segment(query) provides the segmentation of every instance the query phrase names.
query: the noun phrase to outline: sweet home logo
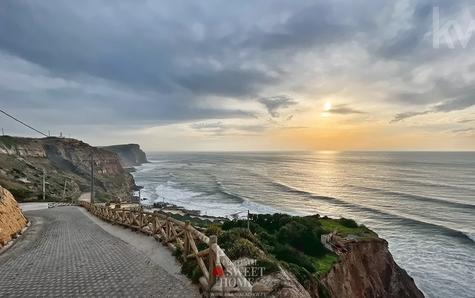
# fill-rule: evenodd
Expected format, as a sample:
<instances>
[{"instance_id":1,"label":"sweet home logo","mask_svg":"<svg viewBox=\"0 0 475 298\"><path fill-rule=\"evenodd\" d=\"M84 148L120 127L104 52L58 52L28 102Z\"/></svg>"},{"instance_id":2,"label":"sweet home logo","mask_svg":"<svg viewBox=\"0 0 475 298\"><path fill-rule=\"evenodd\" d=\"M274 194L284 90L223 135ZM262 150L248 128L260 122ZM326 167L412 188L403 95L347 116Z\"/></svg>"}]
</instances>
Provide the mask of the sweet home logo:
<instances>
[{"instance_id":1,"label":"sweet home logo","mask_svg":"<svg viewBox=\"0 0 475 298\"><path fill-rule=\"evenodd\" d=\"M468 46L472 38L472 34L475 29L475 21L472 15L472 9L465 9L458 19L446 20L442 21L441 16L441 12L439 7L433 7L433 49L440 49L443 45L450 49L454 49L459 46L464 49Z\"/></svg>"},{"instance_id":2,"label":"sweet home logo","mask_svg":"<svg viewBox=\"0 0 475 298\"><path fill-rule=\"evenodd\" d=\"M227 271L225 272L221 266L216 266L211 273L216 277L216 284L214 288L215 290L211 292L211 296L226 296L226 293L234 297L238 296L253 297L264 297L270 291L268 288L261 284L255 282L264 275L266 268L262 266L258 266L256 259L248 259L247 258L233 262L235 266L236 270ZM223 289L238 289L238 288L242 290L232 293Z\"/></svg>"}]
</instances>

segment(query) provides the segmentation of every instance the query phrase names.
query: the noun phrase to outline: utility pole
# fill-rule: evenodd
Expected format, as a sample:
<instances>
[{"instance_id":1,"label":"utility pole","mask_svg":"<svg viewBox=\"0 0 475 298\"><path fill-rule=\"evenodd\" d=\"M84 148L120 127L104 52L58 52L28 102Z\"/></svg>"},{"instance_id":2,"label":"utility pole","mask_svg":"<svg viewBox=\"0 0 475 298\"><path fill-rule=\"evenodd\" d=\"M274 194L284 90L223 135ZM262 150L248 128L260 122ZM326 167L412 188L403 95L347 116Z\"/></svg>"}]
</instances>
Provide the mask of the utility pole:
<instances>
[{"instance_id":1,"label":"utility pole","mask_svg":"<svg viewBox=\"0 0 475 298\"><path fill-rule=\"evenodd\" d=\"M65 180L63 192L62 199L64 202L66 191L67 181L67 177Z\"/></svg>"},{"instance_id":2,"label":"utility pole","mask_svg":"<svg viewBox=\"0 0 475 298\"><path fill-rule=\"evenodd\" d=\"M250 230L250 212L248 209L247 214L247 228L249 232Z\"/></svg>"},{"instance_id":3,"label":"utility pole","mask_svg":"<svg viewBox=\"0 0 475 298\"><path fill-rule=\"evenodd\" d=\"M93 204L94 204L94 156L92 151L91 156L91 186L90 203Z\"/></svg>"},{"instance_id":4,"label":"utility pole","mask_svg":"<svg viewBox=\"0 0 475 298\"><path fill-rule=\"evenodd\" d=\"M2 128L2 136L6 135L4 133L4 128Z\"/></svg>"},{"instance_id":5,"label":"utility pole","mask_svg":"<svg viewBox=\"0 0 475 298\"><path fill-rule=\"evenodd\" d=\"M45 193L46 191L46 185L45 187L46 179L46 171L47 170L43 169L42 187L43 197L43 201L45 201L46 197Z\"/></svg>"}]
</instances>

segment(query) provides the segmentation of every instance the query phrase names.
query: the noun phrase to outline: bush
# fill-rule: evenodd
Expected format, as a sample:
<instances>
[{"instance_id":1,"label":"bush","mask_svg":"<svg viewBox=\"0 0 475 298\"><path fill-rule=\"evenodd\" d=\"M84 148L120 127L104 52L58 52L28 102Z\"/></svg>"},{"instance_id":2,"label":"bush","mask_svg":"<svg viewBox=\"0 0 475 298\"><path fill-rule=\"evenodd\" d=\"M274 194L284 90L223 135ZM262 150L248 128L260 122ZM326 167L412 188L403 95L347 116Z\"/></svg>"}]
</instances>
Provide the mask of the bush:
<instances>
[{"instance_id":1,"label":"bush","mask_svg":"<svg viewBox=\"0 0 475 298\"><path fill-rule=\"evenodd\" d=\"M210 224L207 228L205 232L205 234L209 236L213 235L217 235L215 236L220 237L223 233L223 231L220 225L216 224Z\"/></svg>"},{"instance_id":2,"label":"bush","mask_svg":"<svg viewBox=\"0 0 475 298\"><path fill-rule=\"evenodd\" d=\"M262 245L256 236L255 236L245 228L232 228L232 229L225 231L218 240L218 242L219 246L226 250L228 250L232 248L239 239L243 238L248 240L254 244L258 248L262 249Z\"/></svg>"},{"instance_id":3,"label":"bush","mask_svg":"<svg viewBox=\"0 0 475 298\"><path fill-rule=\"evenodd\" d=\"M181 269L181 273L185 275L191 279L193 283L198 283L199 279L202 275L202 273L200 269L196 260L194 259L189 259L184 262L182 267Z\"/></svg>"},{"instance_id":4,"label":"bush","mask_svg":"<svg viewBox=\"0 0 475 298\"><path fill-rule=\"evenodd\" d=\"M233 260L235 260L244 257L253 258L251 259L256 259L260 257L263 257L263 253L250 241L246 239L242 238L234 242L234 244L231 248L226 251L227 256Z\"/></svg>"},{"instance_id":5,"label":"bush","mask_svg":"<svg viewBox=\"0 0 475 298\"><path fill-rule=\"evenodd\" d=\"M30 190L25 188L13 188L9 190L12 194L16 200L19 200L28 198L32 196L33 194L34 193Z\"/></svg>"},{"instance_id":6,"label":"bush","mask_svg":"<svg viewBox=\"0 0 475 298\"><path fill-rule=\"evenodd\" d=\"M249 221L240 219L240 220L225 221L222 225L222 229L226 231L226 230L230 230L235 228L239 228L246 229L246 231L248 226L248 222ZM259 225L251 221L249 223L249 229L254 233L263 230Z\"/></svg>"},{"instance_id":7,"label":"bush","mask_svg":"<svg viewBox=\"0 0 475 298\"><path fill-rule=\"evenodd\" d=\"M278 214L253 214L251 215L251 219L252 223L256 224L264 229L269 233L273 233L280 229L283 225L287 224L288 222L292 220L292 216L285 214L280 214L276 213Z\"/></svg>"},{"instance_id":8,"label":"bush","mask_svg":"<svg viewBox=\"0 0 475 298\"><path fill-rule=\"evenodd\" d=\"M173 255L177 260L182 261L183 261L183 253L181 249L177 247L175 251L174 250Z\"/></svg>"},{"instance_id":9,"label":"bush","mask_svg":"<svg viewBox=\"0 0 475 298\"><path fill-rule=\"evenodd\" d=\"M312 277L311 273L304 268L292 263L286 263L285 266L297 279L301 285L302 284L305 288L307 286L309 281Z\"/></svg>"},{"instance_id":10,"label":"bush","mask_svg":"<svg viewBox=\"0 0 475 298\"><path fill-rule=\"evenodd\" d=\"M343 217L339 219L339 222L344 226L350 228L357 228L358 226L358 225L354 220L345 218L343 218Z\"/></svg>"},{"instance_id":11,"label":"bush","mask_svg":"<svg viewBox=\"0 0 475 298\"><path fill-rule=\"evenodd\" d=\"M321 242L320 238L323 233L323 231L320 226L312 223L307 220L303 220L299 221L293 221L288 223L280 229L277 235L278 238L281 243L287 243L300 251L312 256L319 256L325 254L327 251Z\"/></svg>"},{"instance_id":12,"label":"bush","mask_svg":"<svg viewBox=\"0 0 475 298\"><path fill-rule=\"evenodd\" d=\"M270 259L271 258L265 257L263 258L257 259L255 266L258 267L263 267L264 269L264 274L269 274L280 271L280 269L278 261Z\"/></svg>"},{"instance_id":13,"label":"bush","mask_svg":"<svg viewBox=\"0 0 475 298\"><path fill-rule=\"evenodd\" d=\"M292 263L302 267L308 271L312 273L316 271L313 263L311 258L292 247L288 245L284 244L285 245L279 245L275 247L274 253L278 260L282 260L288 263Z\"/></svg>"}]
</instances>

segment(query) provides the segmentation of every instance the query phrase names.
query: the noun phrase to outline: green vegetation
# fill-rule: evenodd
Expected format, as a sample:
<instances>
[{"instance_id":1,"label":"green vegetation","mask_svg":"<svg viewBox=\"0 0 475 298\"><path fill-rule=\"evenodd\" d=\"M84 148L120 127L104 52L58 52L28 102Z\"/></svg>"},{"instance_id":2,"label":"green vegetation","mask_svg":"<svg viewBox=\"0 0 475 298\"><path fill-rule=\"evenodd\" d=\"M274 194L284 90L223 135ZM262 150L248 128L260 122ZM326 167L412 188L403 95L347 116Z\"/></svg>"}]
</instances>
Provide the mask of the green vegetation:
<instances>
[{"instance_id":1,"label":"green vegetation","mask_svg":"<svg viewBox=\"0 0 475 298\"><path fill-rule=\"evenodd\" d=\"M324 256L315 260L314 265L316 269L316 276L318 277L322 277L330 270L334 263L338 262L338 256L333 253L329 253Z\"/></svg>"},{"instance_id":2,"label":"green vegetation","mask_svg":"<svg viewBox=\"0 0 475 298\"><path fill-rule=\"evenodd\" d=\"M358 225L354 220L343 218L337 219L333 219L326 217L322 217L320 221L322 227L326 234L327 233L336 232L343 235L353 235L363 237L377 237L377 234L369 229L363 225Z\"/></svg>"},{"instance_id":3,"label":"green vegetation","mask_svg":"<svg viewBox=\"0 0 475 298\"><path fill-rule=\"evenodd\" d=\"M0 136L0 143L4 144L6 146L4 147L10 148L15 147L17 144L17 138L9 136Z\"/></svg>"},{"instance_id":4,"label":"green vegetation","mask_svg":"<svg viewBox=\"0 0 475 298\"><path fill-rule=\"evenodd\" d=\"M187 259L186 261L182 263L181 273L185 275L189 278L190 278L193 283L198 283L199 279L202 275L202 273L200 269L196 260L194 259Z\"/></svg>"},{"instance_id":5,"label":"green vegetation","mask_svg":"<svg viewBox=\"0 0 475 298\"><path fill-rule=\"evenodd\" d=\"M23 200L30 198L33 194L34 193L30 190L25 188L9 188L10 193L11 192L15 199L20 200L20 201Z\"/></svg>"},{"instance_id":6,"label":"green vegetation","mask_svg":"<svg viewBox=\"0 0 475 298\"><path fill-rule=\"evenodd\" d=\"M324 277L338 260L338 256L325 248L321 242L321 236L334 232L344 235L349 235L360 238L364 237L378 237L375 233L364 226L360 226L353 220L344 218L334 219L317 215L302 217L292 216L284 214L275 214L271 215L251 215L248 231L248 220L225 221L221 224L210 224L204 232L209 235L219 235L218 243L226 252L229 257L234 260L245 257L256 259L268 269L267 273L278 271L279 265L283 266L295 275L299 282L307 286L311 279Z\"/></svg>"}]
</instances>

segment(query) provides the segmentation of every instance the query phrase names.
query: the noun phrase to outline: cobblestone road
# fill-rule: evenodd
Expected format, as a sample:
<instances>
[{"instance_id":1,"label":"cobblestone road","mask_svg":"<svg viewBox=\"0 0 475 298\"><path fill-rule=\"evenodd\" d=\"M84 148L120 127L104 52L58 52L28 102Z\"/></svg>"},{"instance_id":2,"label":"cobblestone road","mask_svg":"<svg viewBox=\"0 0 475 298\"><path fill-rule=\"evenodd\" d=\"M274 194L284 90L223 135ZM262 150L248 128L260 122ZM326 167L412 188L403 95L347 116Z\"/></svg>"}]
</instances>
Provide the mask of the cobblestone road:
<instances>
[{"instance_id":1,"label":"cobblestone road","mask_svg":"<svg viewBox=\"0 0 475 298\"><path fill-rule=\"evenodd\" d=\"M184 283L153 263L139 251L127 243L109 234L90 220L76 207L60 207L52 209L32 211L26 214L34 223L21 239L12 247L0 256L0 297L73 297L77 296L126 297L198 297L197 290L191 286Z\"/></svg>"}]
</instances>

